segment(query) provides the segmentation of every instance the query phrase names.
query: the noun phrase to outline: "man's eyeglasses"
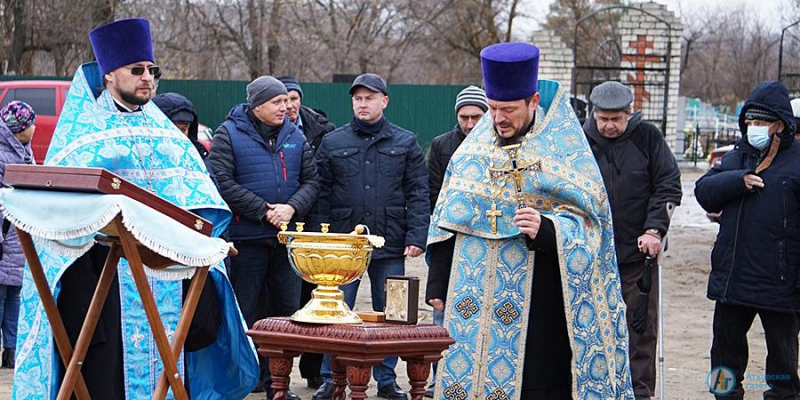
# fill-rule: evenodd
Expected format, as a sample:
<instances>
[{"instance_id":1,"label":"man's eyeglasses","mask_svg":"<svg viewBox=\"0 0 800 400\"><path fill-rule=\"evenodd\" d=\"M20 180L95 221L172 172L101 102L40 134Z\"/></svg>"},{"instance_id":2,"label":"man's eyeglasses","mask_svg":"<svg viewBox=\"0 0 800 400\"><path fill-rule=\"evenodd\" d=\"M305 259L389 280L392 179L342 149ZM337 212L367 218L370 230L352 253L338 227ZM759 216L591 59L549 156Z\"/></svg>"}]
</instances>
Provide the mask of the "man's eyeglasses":
<instances>
[{"instance_id":1,"label":"man's eyeglasses","mask_svg":"<svg viewBox=\"0 0 800 400\"><path fill-rule=\"evenodd\" d=\"M148 67L138 66L129 67L131 74L135 76L139 76L143 75L146 68L150 74L156 79L160 79L162 75L161 67L154 65Z\"/></svg>"}]
</instances>

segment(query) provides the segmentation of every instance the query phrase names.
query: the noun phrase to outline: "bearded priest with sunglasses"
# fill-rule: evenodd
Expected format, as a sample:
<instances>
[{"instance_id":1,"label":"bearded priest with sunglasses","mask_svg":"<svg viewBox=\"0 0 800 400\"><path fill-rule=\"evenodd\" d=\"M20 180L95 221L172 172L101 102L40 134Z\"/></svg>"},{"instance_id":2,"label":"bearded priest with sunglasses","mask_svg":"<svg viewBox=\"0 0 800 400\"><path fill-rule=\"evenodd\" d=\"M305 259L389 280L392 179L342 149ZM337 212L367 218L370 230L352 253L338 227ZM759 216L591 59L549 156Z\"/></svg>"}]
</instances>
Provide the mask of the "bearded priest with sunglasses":
<instances>
[{"instance_id":1,"label":"bearded priest with sunglasses","mask_svg":"<svg viewBox=\"0 0 800 400\"><path fill-rule=\"evenodd\" d=\"M45 160L45 165L105 168L177 205L213 222L215 237L224 231L231 218L231 213L210 179L202 159L192 144L151 101L161 72L155 64L149 21L135 18L116 21L93 29L89 35L97 61L82 64L76 72ZM222 264L211 266L179 363L179 369L192 399L243 399L256 384L259 372L255 349L245 334L244 324ZM138 292L126 262L123 258L119 263L116 276L81 368L91 398L114 399L138 399L152 397L162 367ZM20 315L18 357L13 392L13 399L55 398L65 370L53 344L52 332L30 274L26 269ZM109 248L90 242L64 254L37 245L37 250L51 287L55 288L56 301L72 345L76 342ZM167 334L175 331L188 283L186 276L165 276L150 277L150 284Z\"/></svg>"}]
</instances>

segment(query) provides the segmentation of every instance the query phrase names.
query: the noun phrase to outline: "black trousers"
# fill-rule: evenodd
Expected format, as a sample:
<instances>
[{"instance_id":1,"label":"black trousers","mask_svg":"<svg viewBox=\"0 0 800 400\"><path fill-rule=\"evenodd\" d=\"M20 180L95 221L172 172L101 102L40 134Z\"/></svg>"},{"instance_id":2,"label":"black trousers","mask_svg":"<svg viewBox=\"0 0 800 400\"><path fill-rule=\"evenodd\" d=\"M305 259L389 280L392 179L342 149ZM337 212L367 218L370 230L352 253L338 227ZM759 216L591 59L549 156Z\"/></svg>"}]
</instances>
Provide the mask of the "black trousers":
<instances>
[{"instance_id":1,"label":"black trousers","mask_svg":"<svg viewBox=\"0 0 800 400\"><path fill-rule=\"evenodd\" d=\"M766 382L771 388L764 392L764 399L800 399L800 380L797 373L798 363L798 333L800 333L800 324L796 313L786 313L743 306L725 304L717 302L715 306L713 325L713 339L711 351L711 368L726 367L732 371L736 379L735 389L723 396L716 396L717 399L743 399L745 390L742 384L748 361L748 348L747 335L756 315L760 317L765 333L767 347L766 370Z\"/></svg>"},{"instance_id":2,"label":"black trousers","mask_svg":"<svg viewBox=\"0 0 800 400\"><path fill-rule=\"evenodd\" d=\"M113 279L108 296L101 312L81 369L89 394L94 398L111 399L125 399L125 390L123 366L124 360L121 328L119 283L118 275ZM57 299L57 307L62 318L71 346L75 346L82 327L109 251L108 247L96 244L85 254L76 260L64 273L61 279L61 290ZM196 351L214 343L216 339L216 333L223 321L222 313L213 281L209 278L203 288L198 302L196 312L188 331L184 348L186 352ZM182 281L184 298L188 290L190 281L186 280ZM187 391L189 391L189 374L186 370L183 377Z\"/></svg>"},{"instance_id":3,"label":"black trousers","mask_svg":"<svg viewBox=\"0 0 800 400\"><path fill-rule=\"evenodd\" d=\"M638 287L638 283L644 271L644 261L630 263L624 263L619 266L620 276L624 302L627 307L626 316L629 338L629 359L632 383L635 396L654 397L656 377L657 320L658 308L658 270L656 265L652 265L651 288L647 305L648 310L646 327L641 335L632 331L631 326L640 296L640 291Z\"/></svg>"},{"instance_id":4,"label":"black trousers","mask_svg":"<svg viewBox=\"0 0 800 400\"><path fill-rule=\"evenodd\" d=\"M233 242L240 253L231 259L231 272L230 277L232 286L242 313L248 327L252 328L257 321L267 317L290 316L298 310L300 297L302 279L292 270L288 260L288 254L285 246L278 244L274 237L269 239L240 241ZM261 380L267 385L271 384L271 377L268 370L268 359L259 355Z\"/></svg>"},{"instance_id":5,"label":"black trousers","mask_svg":"<svg viewBox=\"0 0 800 400\"><path fill-rule=\"evenodd\" d=\"M90 395L94 398L99 397L106 399L125 399L122 338L121 330L119 284L118 277L114 276L107 299L100 314L96 328L89 345L81 370ZM71 346L75 346L108 253L110 248L96 244L85 254L76 260L64 273L61 279L61 290L57 299L57 306L62 318ZM60 356L56 355L56 360L60 363ZM72 399L78 398L73 394Z\"/></svg>"}]
</instances>

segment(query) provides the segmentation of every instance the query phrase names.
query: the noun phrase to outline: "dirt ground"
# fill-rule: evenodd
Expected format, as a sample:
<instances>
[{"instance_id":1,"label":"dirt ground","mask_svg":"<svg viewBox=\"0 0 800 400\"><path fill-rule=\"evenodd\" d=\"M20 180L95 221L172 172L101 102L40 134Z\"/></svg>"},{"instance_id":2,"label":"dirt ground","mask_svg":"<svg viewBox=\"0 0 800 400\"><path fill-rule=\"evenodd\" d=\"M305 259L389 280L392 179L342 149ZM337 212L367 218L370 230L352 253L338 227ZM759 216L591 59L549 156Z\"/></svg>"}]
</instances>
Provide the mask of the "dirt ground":
<instances>
[{"instance_id":1,"label":"dirt ground","mask_svg":"<svg viewBox=\"0 0 800 400\"><path fill-rule=\"evenodd\" d=\"M665 371L660 372L660 378L664 378L666 399L711 399L706 383L709 367L713 302L705 297L707 278L710 268L710 253L718 227L708 221L693 195L694 181L701 176L704 169L684 170L682 179L684 191L683 205L676 210L670 232L669 247L664 263L664 359ZM750 332L750 359L745 386L748 390L746 399L760 399L766 387L763 379L757 379L765 374L765 348L763 330L757 320ZM305 381L301 379L295 363L291 387L303 400L311 400L313 390L305 387ZM9 369L0 369L0 399L10 399L12 374ZM407 261L406 274L426 279L426 267L421 257ZM368 280L366 275L360 289L356 310L370 310ZM397 368L398 382L406 391L410 388L405 370L405 364L401 361ZM421 304L421 323L430 323L432 319L429 306ZM264 400L264 393L248 395L247 400ZM367 394L376 398L376 387L373 381Z\"/></svg>"}]
</instances>

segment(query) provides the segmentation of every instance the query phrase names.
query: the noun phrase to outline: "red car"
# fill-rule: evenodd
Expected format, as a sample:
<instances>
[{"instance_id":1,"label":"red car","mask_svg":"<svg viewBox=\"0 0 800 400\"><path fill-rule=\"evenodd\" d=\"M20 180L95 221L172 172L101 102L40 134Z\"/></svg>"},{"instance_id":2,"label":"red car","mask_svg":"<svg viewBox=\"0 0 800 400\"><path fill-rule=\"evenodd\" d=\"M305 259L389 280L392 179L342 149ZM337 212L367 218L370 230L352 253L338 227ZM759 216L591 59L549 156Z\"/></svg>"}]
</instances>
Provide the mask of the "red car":
<instances>
[{"instance_id":1,"label":"red car","mask_svg":"<svg viewBox=\"0 0 800 400\"><path fill-rule=\"evenodd\" d=\"M733 144L717 148L712 151L709 158L709 166L712 168L720 165L725 154L734 148Z\"/></svg>"},{"instance_id":2,"label":"red car","mask_svg":"<svg viewBox=\"0 0 800 400\"><path fill-rule=\"evenodd\" d=\"M0 107L4 106L14 100L19 100L28 103L34 110L37 116L35 121L36 129L32 143L33 154L37 164L43 164L56 124L70 87L70 81L30 81L20 80L18 81L8 81L0 82Z\"/></svg>"},{"instance_id":3,"label":"red car","mask_svg":"<svg viewBox=\"0 0 800 400\"><path fill-rule=\"evenodd\" d=\"M205 147L207 151L210 151L212 141L213 131L211 128L203 124L198 124L198 141Z\"/></svg>"}]
</instances>

